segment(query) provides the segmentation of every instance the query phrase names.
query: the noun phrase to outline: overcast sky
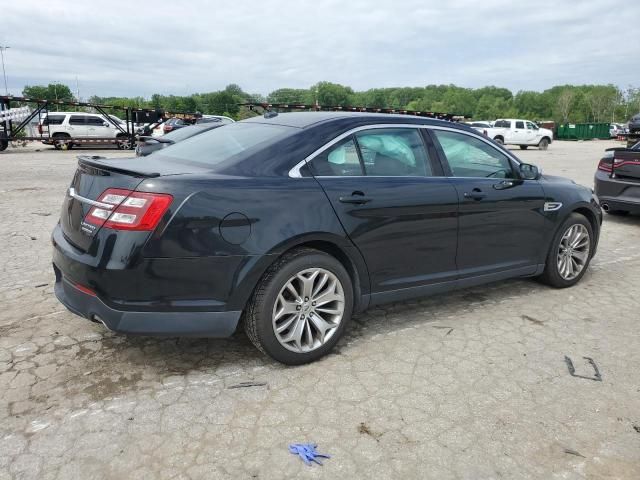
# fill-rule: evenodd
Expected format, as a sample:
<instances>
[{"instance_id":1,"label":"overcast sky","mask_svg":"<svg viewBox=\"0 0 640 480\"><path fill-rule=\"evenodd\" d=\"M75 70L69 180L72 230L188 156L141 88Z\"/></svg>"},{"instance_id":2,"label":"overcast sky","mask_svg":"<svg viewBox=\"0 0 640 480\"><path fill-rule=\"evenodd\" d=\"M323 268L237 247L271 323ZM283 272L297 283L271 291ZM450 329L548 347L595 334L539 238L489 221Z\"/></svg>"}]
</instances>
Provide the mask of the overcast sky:
<instances>
[{"instance_id":1,"label":"overcast sky","mask_svg":"<svg viewBox=\"0 0 640 480\"><path fill-rule=\"evenodd\" d=\"M0 17L0 44L12 47L4 55L10 93L19 94L23 86L57 81L68 84L73 90L78 76L81 97L120 95L149 97L152 93L181 94L219 90L229 83L237 83L246 91L265 94L279 87L308 87L322 79L347 85L357 89L451 83L467 87L494 85L517 89L540 90L559 84L612 83L622 87L640 86L640 60L637 55L640 9L639 1L570 0L476 1L448 0L324 0L146 1L19 0L3 2Z\"/></svg>"}]
</instances>

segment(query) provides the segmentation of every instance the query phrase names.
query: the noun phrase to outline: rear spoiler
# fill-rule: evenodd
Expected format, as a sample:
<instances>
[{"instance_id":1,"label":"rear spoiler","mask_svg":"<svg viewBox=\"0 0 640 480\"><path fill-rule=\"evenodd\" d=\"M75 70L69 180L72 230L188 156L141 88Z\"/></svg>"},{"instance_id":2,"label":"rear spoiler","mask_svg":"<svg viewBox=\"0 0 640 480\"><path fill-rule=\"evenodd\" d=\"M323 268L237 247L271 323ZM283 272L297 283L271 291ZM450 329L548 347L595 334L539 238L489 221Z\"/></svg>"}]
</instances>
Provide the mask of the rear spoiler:
<instances>
[{"instance_id":1,"label":"rear spoiler","mask_svg":"<svg viewBox=\"0 0 640 480\"><path fill-rule=\"evenodd\" d=\"M145 142L150 141L154 141L160 143L173 143L172 141L161 137L143 136L139 136L138 139Z\"/></svg>"},{"instance_id":2,"label":"rear spoiler","mask_svg":"<svg viewBox=\"0 0 640 480\"><path fill-rule=\"evenodd\" d=\"M150 171L146 169L140 168L140 160L133 158L109 158L101 156L79 155L77 157L79 166L81 165L133 176L139 177L150 178L159 177L161 174L157 172ZM136 163L136 166L127 166L125 162Z\"/></svg>"}]
</instances>

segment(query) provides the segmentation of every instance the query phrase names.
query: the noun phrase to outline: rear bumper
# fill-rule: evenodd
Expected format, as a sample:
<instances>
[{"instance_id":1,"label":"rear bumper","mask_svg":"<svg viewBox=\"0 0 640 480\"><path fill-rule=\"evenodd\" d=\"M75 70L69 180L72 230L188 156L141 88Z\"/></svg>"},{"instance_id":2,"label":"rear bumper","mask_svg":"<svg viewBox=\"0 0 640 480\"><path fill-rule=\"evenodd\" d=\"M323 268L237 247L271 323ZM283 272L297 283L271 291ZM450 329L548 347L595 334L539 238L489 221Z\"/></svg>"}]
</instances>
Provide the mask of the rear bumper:
<instances>
[{"instance_id":1,"label":"rear bumper","mask_svg":"<svg viewBox=\"0 0 640 480\"><path fill-rule=\"evenodd\" d=\"M121 333L143 335L187 336L198 337L228 337L234 333L241 315L240 311L205 312L201 311L194 312L146 311L123 311L114 309L106 304L96 295L85 292L69 280L64 277L59 269L54 265L54 269L56 276L54 291L57 298L68 310L75 314L93 321L101 322L110 330Z\"/></svg>"},{"instance_id":2,"label":"rear bumper","mask_svg":"<svg viewBox=\"0 0 640 480\"><path fill-rule=\"evenodd\" d=\"M594 179L595 191L601 206L606 210L621 210L628 211L632 213L640 213L640 180L617 178L611 178L607 172L597 171Z\"/></svg>"}]
</instances>

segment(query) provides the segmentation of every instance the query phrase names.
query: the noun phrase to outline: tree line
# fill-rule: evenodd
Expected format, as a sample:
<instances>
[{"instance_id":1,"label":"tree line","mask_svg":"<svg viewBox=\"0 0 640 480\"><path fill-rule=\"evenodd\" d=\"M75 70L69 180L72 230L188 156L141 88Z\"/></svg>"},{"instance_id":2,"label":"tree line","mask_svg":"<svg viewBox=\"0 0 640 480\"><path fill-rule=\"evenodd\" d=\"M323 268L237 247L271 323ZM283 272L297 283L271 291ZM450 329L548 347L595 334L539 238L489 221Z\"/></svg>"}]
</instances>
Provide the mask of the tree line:
<instances>
[{"instance_id":1,"label":"tree line","mask_svg":"<svg viewBox=\"0 0 640 480\"><path fill-rule=\"evenodd\" d=\"M237 84L231 84L222 90L183 96L154 94L150 98L136 97L103 97L93 96L86 100L90 103L140 108L161 108L167 111L225 115L238 119L245 118L257 114L237 104L245 102L261 102L332 106L362 106L378 108L390 108L458 114L478 120L490 120L515 117L536 120L553 120L559 123L610 122L624 122L640 111L640 88L629 86L625 90L613 85L559 85L541 92L522 90L514 93L505 88L490 86L475 89L449 85L430 85L422 87L375 88L364 91L355 91L349 86L323 81L305 89L295 88L280 88L266 95L246 93ZM57 83L44 86L25 86L22 96L43 99L76 101L69 86Z\"/></svg>"}]
</instances>

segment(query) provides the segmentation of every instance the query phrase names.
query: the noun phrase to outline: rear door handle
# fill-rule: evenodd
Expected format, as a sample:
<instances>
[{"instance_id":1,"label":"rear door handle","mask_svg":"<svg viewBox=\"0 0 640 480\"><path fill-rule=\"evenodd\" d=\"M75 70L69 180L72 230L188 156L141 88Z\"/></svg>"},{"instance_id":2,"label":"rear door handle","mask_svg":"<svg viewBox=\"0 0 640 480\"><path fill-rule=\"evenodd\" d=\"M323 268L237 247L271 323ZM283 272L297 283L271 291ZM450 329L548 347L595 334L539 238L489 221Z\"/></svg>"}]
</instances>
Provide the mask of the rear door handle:
<instances>
[{"instance_id":1,"label":"rear door handle","mask_svg":"<svg viewBox=\"0 0 640 480\"><path fill-rule=\"evenodd\" d=\"M488 195L480 190L480 189L476 188L469 192L465 192L464 195L465 198L476 200L480 200L486 197Z\"/></svg>"},{"instance_id":2,"label":"rear door handle","mask_svg":"<svg viewBox=\"0 0 640 480\"><path fill-rule=\"evenodd\" d=\"M373 200L367 197L366 197L364 193L360 191L355 191L349 196L342 196L338 198L341 203L354 204L365 204Z\"/></svg>"}]
</instances>

